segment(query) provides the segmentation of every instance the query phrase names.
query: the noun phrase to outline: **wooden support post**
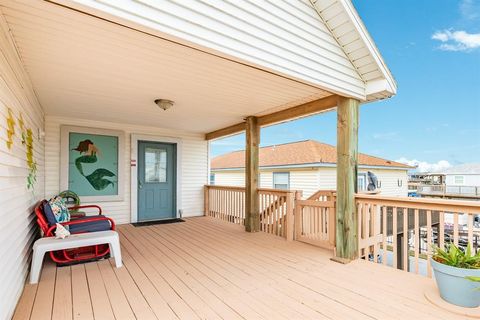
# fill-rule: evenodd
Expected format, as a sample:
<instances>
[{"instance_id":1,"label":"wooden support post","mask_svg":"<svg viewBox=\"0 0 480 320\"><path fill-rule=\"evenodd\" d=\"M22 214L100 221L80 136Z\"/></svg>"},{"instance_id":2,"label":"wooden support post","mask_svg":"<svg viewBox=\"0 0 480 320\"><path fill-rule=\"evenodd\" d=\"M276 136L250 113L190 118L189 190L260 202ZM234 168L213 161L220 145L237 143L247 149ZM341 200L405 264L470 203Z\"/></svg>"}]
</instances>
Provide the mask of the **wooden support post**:
<instances>
[{"instance_id":1,"label":"wooden support post","mask_svg":"<svg viewBox=\"0 0 480 320\"><path fill-rule=\"evenodd\" d=\"M287 241L293 241L294 239L294 229L295 221L294 223L295 200L296 192L292 191L294 192L288 192L286 197L286 237Z\"/></svg>"},{"instance_id":2,"label":"wooden support post","mask_svg":"<svg viewBox=\"0 0 480 320\"><path fill-rule=\"evenodd\" d=\"M246 209L245 224L245 230L248 232L256 232L260 230L259 197L258 193L259 175L259 155L260 133L260 127L258 124L257 118L251 116L246 118L246 150L245 154L246 158L245 165L245 185L246 189L245 198Z\"/></svg>"},{"instance_id":3,"label":"wooden support post","mask_svg":"<svg viewBox=\"0 0 480 320\"><path fill-rule=\"evenodd\" d=\"M354 99L341 97L338 99L337 116L337 194L336 217L336 258L351 260L358 258L358 241L357 228L358 218L356 213L355 194L357 190L358 148L359 101Z\"/></svg>"},{"instance_id":4,"label":"wooden support post","mask_svg":"<svg viewBox=\"0 0 480 320\"><path fill-rule=\"evenodd\" d=\"M205 216L209 216L209 188L208 186L204 186L204 214Z\"/></svg>"}]
</instances>

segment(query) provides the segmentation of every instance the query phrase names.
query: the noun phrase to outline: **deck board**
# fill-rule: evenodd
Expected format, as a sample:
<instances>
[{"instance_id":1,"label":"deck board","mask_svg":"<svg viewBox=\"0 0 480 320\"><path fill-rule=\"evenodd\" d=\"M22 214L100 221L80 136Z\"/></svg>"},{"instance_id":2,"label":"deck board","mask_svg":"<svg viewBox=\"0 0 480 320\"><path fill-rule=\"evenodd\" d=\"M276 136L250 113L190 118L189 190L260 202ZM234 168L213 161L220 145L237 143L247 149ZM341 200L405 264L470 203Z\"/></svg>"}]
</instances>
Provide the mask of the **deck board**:
<instances>
[{"instance_id":1,"label":"deck board","mask_svg":"<svg viewBox=\"0 0 480 320\"><path fill-rule=\"evenodd\" d=\"M103 261L69 267L58 268L46 261L38 286L26 285L13 319L244 319L403 319L407 318L438 319L442 318L455 319L460 317L437 308L424 298L424 290L433 284L431 279L358 260L344 266L330 261L331 252L301 242L287 242L281 238L263 233L245 233L241 227L206 217L188 219L183 223L157 225L136 228L131 225L119 226L124 264L121 269L115 269L113 261Z\"/></svg>"}]
</instances>

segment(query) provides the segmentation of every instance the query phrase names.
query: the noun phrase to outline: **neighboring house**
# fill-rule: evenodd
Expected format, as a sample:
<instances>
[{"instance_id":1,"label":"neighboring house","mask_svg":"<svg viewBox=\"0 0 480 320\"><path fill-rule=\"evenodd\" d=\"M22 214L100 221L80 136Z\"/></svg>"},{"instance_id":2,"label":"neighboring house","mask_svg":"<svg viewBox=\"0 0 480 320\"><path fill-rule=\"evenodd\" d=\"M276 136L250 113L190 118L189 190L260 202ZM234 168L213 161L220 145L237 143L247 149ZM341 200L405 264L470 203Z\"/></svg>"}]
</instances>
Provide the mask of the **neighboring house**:
<instances>
[{"instance_id":1,"label":"neighboring house","mask_svg":"<svg viewBox=\"0 0 480 320\"><path fill-rule=\"evenodd\" d=\"M302 190L305 198L321 189L336 189L336 166L337 154L336 147L331 145L312 140L303 141L264 147L260 148L260 186L264 188L291 189ZM408 196L408 170L413 167L392 161L364 154L359 154L358 191L366 191L368 183L367 172L369 171L375 174L378 179L380 194L387 196ZM218 156L212 159L211 165L210 184L233 186L244 186L244 170L245 152L241 150Z\"/></svg>"},{"instance_id":2,"label":"neighboring house","mask_svg":"<svg viewBox=\"0 0 480 320\"><path fill-rule=\"evenodd\" d=\"M423 197L436 197L456 199L465 199L480 200L480 163L470 163L451 167L435 173L431 173L424 176L422 181L417 186L417 194Z\"/></svg>"}]
</instances>

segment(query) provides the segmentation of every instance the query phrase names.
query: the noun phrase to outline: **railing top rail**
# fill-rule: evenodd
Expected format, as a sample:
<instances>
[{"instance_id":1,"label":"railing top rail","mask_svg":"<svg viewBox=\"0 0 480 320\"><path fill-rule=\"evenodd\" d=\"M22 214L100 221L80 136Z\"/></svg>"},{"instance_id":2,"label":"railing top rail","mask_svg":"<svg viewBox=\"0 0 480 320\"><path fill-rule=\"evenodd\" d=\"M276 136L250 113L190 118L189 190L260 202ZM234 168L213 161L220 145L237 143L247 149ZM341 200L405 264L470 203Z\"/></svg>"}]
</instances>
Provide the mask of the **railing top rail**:
<instances>
[{"instance_id":1,"label":"railing top rail","mask_svg":"<svg viewBox=\"0 0 480 320\"><path fill-rule=\"evenodd\" d=\"M245 191L245 187L231 186L212 185L211 185L205 185L206 188L213 189L225 190L240 191Z\"/></svg>"},{"instance_id":2,"label":"railing top rail","mask_svg":"<svg viewBox=\"0 0 480 320\"><path fill-rule=\"evenodd\" d=\"M284 194L287 193L294 193L298 191L296 190L277 189L265 188L258 188L258 191L261 192L278 193Z\"/></svg>"},{"instance_id":3,"label":"railing top rail","mask_svg":"<svg viewBox=\"0 0 480 320\"><path fill-rule=\"evenodd\" d=\"M391 206L403 208L423 209L425 210L444 211L458 213L463 213L480 214L480 202L474 201L449 200L443 199L418 198L408 197L391 197L374 195L356 194L355 197L357 201L367 202L375 204Z\"/></svg>"},{"instance_id":4,"label":"railing top rail","mask_svg":"<svg viewBox=\"0 0 480 320\"><path fill-rule=\"evenodd\" d=\"M205 185L206 188L213 189L225 190L240 191L245 191L245 187L235 186L214 185ZM299 190L288 190L280 189L262 188L258 188L259 193L260 192L264 192L280 194L293 193L295 193Z\"/></svg>"}]
</instances>

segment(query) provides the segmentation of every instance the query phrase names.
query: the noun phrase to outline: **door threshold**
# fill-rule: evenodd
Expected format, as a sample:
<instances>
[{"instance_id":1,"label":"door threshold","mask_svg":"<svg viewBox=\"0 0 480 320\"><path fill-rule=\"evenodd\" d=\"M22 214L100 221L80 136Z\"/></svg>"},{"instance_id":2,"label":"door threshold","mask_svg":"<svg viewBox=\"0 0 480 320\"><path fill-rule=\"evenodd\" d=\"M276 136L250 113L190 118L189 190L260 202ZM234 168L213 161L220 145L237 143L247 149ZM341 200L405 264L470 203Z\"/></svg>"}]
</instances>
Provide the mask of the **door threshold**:
<instances>
[{"instance_id":1,"label":"door threshold","mask_svg":"<svg viewBox=\"0 0 480 320\"><path fill-rule=\"evenodd\" d=\"M143 222L131 223L131 224L136 227L148 226L160 224L168 224L180 222L185 222L185 220L178 218L170 218L172 219L167 219L148 221Z\"/></svg>"}]
</instances>

